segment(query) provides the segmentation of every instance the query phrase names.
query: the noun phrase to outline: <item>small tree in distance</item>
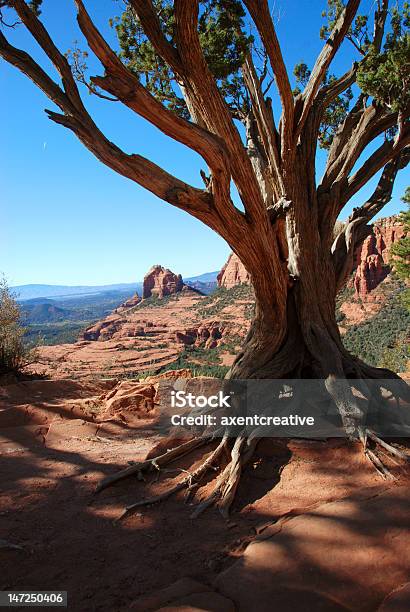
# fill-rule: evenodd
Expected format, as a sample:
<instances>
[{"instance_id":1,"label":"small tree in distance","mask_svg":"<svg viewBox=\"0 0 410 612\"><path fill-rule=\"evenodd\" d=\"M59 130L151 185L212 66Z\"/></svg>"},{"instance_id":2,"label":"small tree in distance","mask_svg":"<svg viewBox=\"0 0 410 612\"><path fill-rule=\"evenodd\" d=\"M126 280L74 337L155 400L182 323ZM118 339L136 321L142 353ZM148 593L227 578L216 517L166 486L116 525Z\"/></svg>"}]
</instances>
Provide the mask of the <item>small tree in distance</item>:
<instances>
[{"instance_id":1,"label":"small tree in distance","mask_svg":"<svg viewBox=\"0 0 410 612\"><path fill-rule=\"evenodd\" d=\"M21 0L0 0L5 19L11 9L58 70L59 80L54 80L28 53L14 46L0 33L0 55L33 81L58 108L46 111L51 120L72 131L102 163L211 227L229 244L251 274L255 295L255 313L247 338L230 371L229 378L320 378L338 408L348 435L368 440L361 427L362 412L351 389L355 387L371 401L364 379L397 379L395 373L369 366L348 353L342 343L335 316L335 297L351 271L355 249L369 232L369 223L390 199L397 171L407 166L410 150L408 53L410 45L408 3L372 2L369 14L359 14L360 0L328 0L324 7L323 47L311 69L303 63L294 69L298 88L293 88L267 0L126 0L124 12L111 21L118 34L119 48L112 48L98 29L82 0L76 0L78 24L91 50L104 68L104 75L86 79L84 57L77 49L71 55L71 66L39 19L41 0L29 4ZM201 190L181 180L139 154L124 152L101 132L83 104L78 81L100 97L119 101L170 137L200 154L208 168L200 172L205 186ZM220 476L209 503L216 503L224 514L229 511L244 464L249 460L258 439L247 440L243 434L233 444L225 437L215 452L214 460L230 448L231 462ZM334 233L337 219L350 200L381 171L375 191ZM339 76L330 72L332 62L345 40L352 44L357 59ZM318 145L329 152L322 179L316 176L316 156ZM231 197L231 181L236 185L242 206L238 209ZM407 387L395 380L395 389L406 395ZM272 91L277 92L278 106L273 103Z\"/></svg>"},{"instance_id":2,"label":"small tree in distance","mask_svg":"<svg viewBox=\"0 0 410 612\"><path fill-rule=\"evenodd\" d=\"M26 331L21 322L21 312L19 306L11 292L4 277L0 278L0 376L6 374L19 374L28 361L29 352L25 346L23 338Z\"/></svg>"}]
</instances>

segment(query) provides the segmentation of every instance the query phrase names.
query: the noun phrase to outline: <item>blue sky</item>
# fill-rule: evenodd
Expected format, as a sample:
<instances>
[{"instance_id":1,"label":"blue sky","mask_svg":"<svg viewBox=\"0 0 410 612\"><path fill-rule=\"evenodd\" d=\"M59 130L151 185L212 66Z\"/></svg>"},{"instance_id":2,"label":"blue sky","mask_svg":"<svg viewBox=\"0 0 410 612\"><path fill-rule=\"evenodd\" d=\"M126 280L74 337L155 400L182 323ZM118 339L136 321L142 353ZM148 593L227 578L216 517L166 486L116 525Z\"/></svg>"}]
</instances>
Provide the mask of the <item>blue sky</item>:
<instances>
[{"instance_id":1,"label":"blue sky","mask_svg":"<svg viewBox=\"0 0 410 612\"><path fill-rule=\"evenodd\" d=\"M43 111L53 105L28 79L1 60L0 64L1 114L3 118L0 160L2 189L1 206L0 267L11 285L32 283L69 284L106 284L141 280L150 266L159 263L187 277L222 267L230 248L216 234L188 215L159 200L148 192L102 165L66 130L50 121ZM200 187L199 169L206 167L200 158L181 145L169 140L156 129L117 103L106 102L84 93L84 98L97 123L109 137L127 151L144 155L180 178ZM324 0L276 0L275 5L278 22L277 28L285 59L290 71L299 60L311 64L323 44L318 37ZM73 0L45 1L42 18L61 49L65 52L77 39L81 48L86 48L76 24ZM122 4L108 0L89 0L84 3L107 38L113 40L113 34L107 24L108 18L116 14ZM7 34L12 43L28 51L46 68L50 65L23 27ZM383 210L383 216L394 214L402 208L400 198L409 180L402 172L395 184L393 201ZM349 67L354 56L346 43L332 67L339 74ZM361 204L372 191L374 182L359 193L350 206ZM323 168L323 155L319 153L318 169ZM101 72L97 64L92 64L92 74ZM361 2L365 9L373 3Z\"/></svg>"}]
</instances>

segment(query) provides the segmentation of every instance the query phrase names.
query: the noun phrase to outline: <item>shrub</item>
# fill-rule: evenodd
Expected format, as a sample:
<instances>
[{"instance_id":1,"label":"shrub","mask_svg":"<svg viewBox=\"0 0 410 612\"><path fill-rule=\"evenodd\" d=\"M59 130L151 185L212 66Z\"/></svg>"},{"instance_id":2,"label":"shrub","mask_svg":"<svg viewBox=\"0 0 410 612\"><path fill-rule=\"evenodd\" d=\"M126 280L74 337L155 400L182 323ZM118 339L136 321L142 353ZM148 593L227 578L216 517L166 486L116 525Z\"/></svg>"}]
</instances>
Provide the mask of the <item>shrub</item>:
<instances>
[{"instance_id":1,"label":"shrub","mask_svg":"<svg viewBox=\"0 0 410 612\"><path fill-rule=\"evenodd\" d=\"M21 313L20 308L15 298L8 287L6 280L3 277L0 281L0 375L11 373L19 373L25 365L29 363L31 352L25 345L23 338L26 331L21 322Z\"/></svg>"}]
</instances>

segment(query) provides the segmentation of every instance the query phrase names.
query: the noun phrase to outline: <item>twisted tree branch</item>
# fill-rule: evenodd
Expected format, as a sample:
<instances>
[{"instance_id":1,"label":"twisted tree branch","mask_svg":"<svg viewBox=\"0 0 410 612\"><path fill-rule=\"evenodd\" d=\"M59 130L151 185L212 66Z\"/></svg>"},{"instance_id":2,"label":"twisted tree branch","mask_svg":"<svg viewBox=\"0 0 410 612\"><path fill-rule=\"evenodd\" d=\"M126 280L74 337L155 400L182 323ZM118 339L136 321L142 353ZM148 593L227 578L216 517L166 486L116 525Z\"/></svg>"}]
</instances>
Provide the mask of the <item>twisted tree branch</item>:
<instances>
[{"instance_id":1,"label":"twisted tree branch","mask_svg":"<svg viewBox=\"0 0 410 612\"><path fill-rule=\"evenodd\" d=\"M257 28L266 50L268 54L272 70L275 76L283 111L282 124L282 148L284 157L288 156L292 153L293 145L293 140L292 136L294 116L294 102L293 95L288 74L280 46L270 12L267 0L243 0Z\"/></svg>"},{"instance_id":2,"label":"twisted tree branch","mask_svg":"<svg viewBox=\"0 0 410 612\"><path fill-rule=\"evenodd\" d=\"M303 102L303 106L296 130L296 141L302 131L311 108L328 69L333 59L341 45L347 33L359 7L360 0L349 0L345 8L338 19L331 34L318 57L312 71L308 82L302 96Z\"/></svg>"}]
</instances>

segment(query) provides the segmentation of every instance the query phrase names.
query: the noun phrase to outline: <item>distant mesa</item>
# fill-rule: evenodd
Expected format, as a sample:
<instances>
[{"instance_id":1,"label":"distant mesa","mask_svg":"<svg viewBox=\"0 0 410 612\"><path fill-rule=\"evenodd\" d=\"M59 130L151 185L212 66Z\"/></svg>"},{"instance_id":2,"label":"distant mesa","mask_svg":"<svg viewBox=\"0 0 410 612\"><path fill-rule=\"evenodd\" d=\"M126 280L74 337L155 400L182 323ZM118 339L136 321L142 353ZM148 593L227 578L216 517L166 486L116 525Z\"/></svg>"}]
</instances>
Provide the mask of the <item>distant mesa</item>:
<instances>
[{"instance_id":1,"label":"distant mesa","mask_svg":"<svg viewBox=\"0 0 410 612\"><path fill-rule=\"evenodd\" d=\"M161 299L166 296L181 292L185 286L180 274L177 275L170 270L158 265L154 265L144 277L143 286L143 293L142 298L145 299L155 296Z\"/></svg>"}]
</instances>

